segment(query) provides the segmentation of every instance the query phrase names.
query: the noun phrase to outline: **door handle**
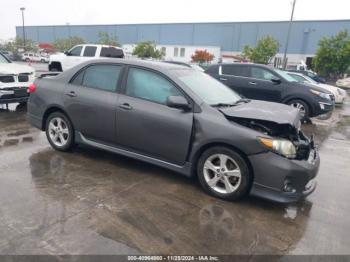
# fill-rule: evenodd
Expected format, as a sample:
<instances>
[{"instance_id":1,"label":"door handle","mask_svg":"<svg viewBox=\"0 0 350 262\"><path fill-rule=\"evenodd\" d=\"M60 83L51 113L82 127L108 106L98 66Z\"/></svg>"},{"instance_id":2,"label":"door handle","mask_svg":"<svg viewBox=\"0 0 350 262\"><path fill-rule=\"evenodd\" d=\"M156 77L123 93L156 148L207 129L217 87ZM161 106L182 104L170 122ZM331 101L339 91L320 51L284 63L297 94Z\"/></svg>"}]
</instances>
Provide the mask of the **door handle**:
<instances>
[{"instance_id":1,"label":"door handle","mask_svg":"<svg viewBox=\"0 0 350 262\"><path fill-rule=\"evenodd\" d=\"M225 78L218 78L222 81L227 81L227 79Z\"/></svg>"},{"instance_id":2,"label":"door handle","mask_svg":"<svg viewBox=\"0 0 350 262\"><path fill-rule=\"evenodd\" d=\"M124 104L119 105L120 108L126 110L132 110L132 106L129 105L131 104L126 103L122 103Z\"/></svg>"},{"instance_id":3,"label":"door handle","mask_svg":"<svg viewBox=\"0 0 350 262\"><path fill-rule=\"evenodd\" d=\"M255 82L249 82L249 85L257 85L257 83Z\"/></svg>"},{"instance_id":4,"label":"door handle","mask_svg":"<svg viewBox=\"0 0 350 262\"><path fill-rule=\"evenodd\" d=\"M70 97L76 97L77 96L75 92L74 91L70 91L70 92L64 94Z\"/></svg>"}]
</instances>

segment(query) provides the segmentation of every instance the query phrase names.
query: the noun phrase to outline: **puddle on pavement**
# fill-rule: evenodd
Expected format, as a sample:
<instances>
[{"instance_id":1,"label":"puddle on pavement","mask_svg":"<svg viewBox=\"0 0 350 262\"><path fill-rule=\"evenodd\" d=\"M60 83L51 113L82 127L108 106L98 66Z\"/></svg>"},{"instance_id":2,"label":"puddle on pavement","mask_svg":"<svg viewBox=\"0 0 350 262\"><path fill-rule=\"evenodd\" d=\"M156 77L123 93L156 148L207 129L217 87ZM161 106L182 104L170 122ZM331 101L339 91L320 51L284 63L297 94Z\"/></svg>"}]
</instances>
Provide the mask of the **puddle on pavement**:
<instances>
[{"instance_id":1,"label":"puddle on pavement","mask_svg":"<svg viewBox=\"0 0 350 262\"><path fill-rule=\"evenodd\" d=\"M332 135L332 139L333 138L341 140L350 140L350 116L343 116L343 117L338 123Z\"/></svg>"}]
</instances>

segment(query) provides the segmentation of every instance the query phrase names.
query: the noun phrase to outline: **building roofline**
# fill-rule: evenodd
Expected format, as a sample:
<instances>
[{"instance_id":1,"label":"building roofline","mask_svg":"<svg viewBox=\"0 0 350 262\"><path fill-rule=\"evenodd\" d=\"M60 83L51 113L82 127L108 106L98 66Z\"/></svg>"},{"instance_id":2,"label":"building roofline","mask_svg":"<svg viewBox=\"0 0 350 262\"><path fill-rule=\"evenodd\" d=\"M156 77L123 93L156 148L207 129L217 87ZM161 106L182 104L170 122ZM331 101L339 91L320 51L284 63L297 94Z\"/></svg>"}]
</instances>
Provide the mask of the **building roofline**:
<instances>
[{"instance_id":1,"label":"building roofline","mask_svg":"<svg viewBox=\"0 0 350 262\"><path fill-rule=\"evenodd\" d=\"M278 20L274 21L247 21L215 22L193 22L165 23L137 23L115 24L83 24L55 25L27 25L24 27L74 27L83 26L87 27L102 26L133 26L152 25L156 26L167 25L192 25L213 24L235 24L256 23L289 23L289 21L287 20ZM349 22L350 24L350 19L339 19L333 20L329 19L331 20L294 20L293 23L303 23L308 22L306 23L319 22ZM16 28L20 28L23 26L16 26Z\"/></svg>"}]
</instances>

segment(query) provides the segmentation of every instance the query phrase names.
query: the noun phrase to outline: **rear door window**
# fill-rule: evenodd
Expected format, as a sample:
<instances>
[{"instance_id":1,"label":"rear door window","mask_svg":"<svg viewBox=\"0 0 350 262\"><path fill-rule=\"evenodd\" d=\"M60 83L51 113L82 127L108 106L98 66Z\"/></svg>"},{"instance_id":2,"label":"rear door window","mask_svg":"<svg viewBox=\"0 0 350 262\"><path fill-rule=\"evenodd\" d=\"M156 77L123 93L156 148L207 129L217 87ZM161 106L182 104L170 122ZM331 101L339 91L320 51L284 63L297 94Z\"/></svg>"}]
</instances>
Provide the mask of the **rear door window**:
<instances>
[{"instance_id":1,"label":"rear door window","mask_svg":"<svg viewBox=\"0 0 350 262\"><path fill-rule=\"evenodd\" d=\"M249 73L248 73L249 71L247 66L237 65L222 65L222 74L226 75L235 76L248 77Z\"/></svg>"},{"instance_id":2,"label":"rear door window","mask_svg":"<svg viewBox=\"0 0 350 262\"><path fill-rule=\"evenodd\" d=\"M94 57L96 53L97 47L95 46L85 46L85 47L83 55L85 57Z\"/></svg>"},{"instance_id":3,"label":"rear door window","mask_svg":"<svg viewBox=\"0 0 350 262\"><path fill-rule=\"evenodd\" d=\"M120 75L121 75L122 67L121 65L92 65L80 72L71 80L71 84L84 86L86 87L98 89L106 91L114 92L116 91Z\"/></svg>"}]
</instances>

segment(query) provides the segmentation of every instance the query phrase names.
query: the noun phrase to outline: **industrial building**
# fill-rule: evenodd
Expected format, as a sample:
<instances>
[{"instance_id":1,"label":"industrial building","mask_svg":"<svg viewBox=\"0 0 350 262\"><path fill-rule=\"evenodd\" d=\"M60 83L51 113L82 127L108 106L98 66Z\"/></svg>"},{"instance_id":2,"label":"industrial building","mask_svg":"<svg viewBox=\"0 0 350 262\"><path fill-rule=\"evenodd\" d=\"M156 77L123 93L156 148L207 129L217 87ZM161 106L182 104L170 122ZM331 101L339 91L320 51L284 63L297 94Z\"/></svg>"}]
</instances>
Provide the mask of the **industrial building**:
<instances>
[{"instance_id":1,"label":"industrial building","mask_svg":"<svg viewBox=\"0 0 350 262\"><path fill-rule=\"evenodd\" d=\"M141 41L154 41L159 48L168 48L174 51L172 56L170 53L168 58L183 61L190 58L190 53L197 48L218 50L223 58L230 58L240 53L245 45L255 45L260 38L266 35L271 35L279 41L280 45L280 49L277 58L280 58L285 48L289 21L275 21L273 22L242 22L208 23L181 23L149 24L87 25L64 25L42 26L25 26L25 30L26 38L34 41L38 43L49 43L58 38L66 38L70 36L78 36L84 39L88 43L95 43L98 39L99 32L106 32L113 36L117 37L118 41L127 48ZM315 53L320 39L337 34L340 30L346 30L350 31L350 20L319 20L317 21L294 21L292 27L288 49L288 59L289 63L297 63L304 59L308 64ZM15 28L17 37L23 37L23 28L19 26ZM184 51L182 58L179 54Z\"/></svg>"}]
</instances>

